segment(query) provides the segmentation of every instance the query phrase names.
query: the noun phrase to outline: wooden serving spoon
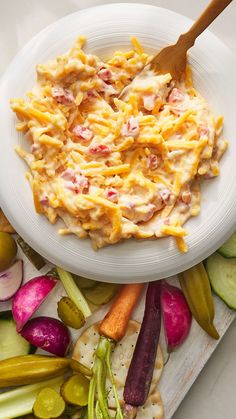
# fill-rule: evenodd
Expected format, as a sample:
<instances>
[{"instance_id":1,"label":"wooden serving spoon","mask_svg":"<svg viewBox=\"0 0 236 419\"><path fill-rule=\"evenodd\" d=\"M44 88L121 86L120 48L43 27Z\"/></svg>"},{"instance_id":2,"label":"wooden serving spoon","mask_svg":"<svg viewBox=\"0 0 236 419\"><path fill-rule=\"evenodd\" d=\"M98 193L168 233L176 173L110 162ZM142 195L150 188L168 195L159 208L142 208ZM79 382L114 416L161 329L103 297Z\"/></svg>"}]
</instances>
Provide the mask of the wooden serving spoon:
<instances>
[{"instance_id":1,"label":"wooden serving spoon","mask_svg":"<svg viewBox=\"0 0 236 419\"><path fill-rule=\"evenodd\" d=\"M185 69L187 61L187 52L194 44L196 39L216 18L233 0L212 0L200 16L188 31L180 36L176 43L176 44L163 48L153 59L151 62L151 69L155 71L155 73L161 74L170 73L174 79L178 80Z\"/></svg>"},{"instance_id":2,"label":"wooden serving spoon","mask_svg":"<svg viewBox=\"0 0 236 419\"><path fill-rule=\"evenodd\" d=\"M143 75L143 70L147 68L152 69L157 74L163 74L170 73L173 79L179 80L186 67L187 61L187 52L194 44L196 39L216 18L233 0L212 0L200 16L188 31L180 36L177 41L176 44L165 47L155 55L151 62L145 66L135 78ZM132 85L132 82L124 88L120 93L119 98L125 97Z\"/></svg>"}]
</instances>

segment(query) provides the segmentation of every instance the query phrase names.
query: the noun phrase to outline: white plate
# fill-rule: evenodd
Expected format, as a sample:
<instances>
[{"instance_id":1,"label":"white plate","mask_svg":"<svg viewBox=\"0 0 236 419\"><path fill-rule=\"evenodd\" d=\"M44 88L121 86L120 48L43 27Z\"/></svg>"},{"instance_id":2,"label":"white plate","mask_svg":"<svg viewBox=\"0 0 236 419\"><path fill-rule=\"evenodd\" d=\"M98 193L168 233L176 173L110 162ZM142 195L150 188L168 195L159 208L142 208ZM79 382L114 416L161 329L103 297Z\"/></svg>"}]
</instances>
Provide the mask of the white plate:
<instances>
[{"instance_id":1,"label":"white plate","mask_svg":"<svg viewBox=\"0 0 236 419\"><path fill-rule=\"evenodd\" d=\"M97 252L93 251L89 240L80 240L73 236L61 237L57 234L58 225L53 226L43 217L35 213L31 190L24 176L26 168L24 162L14 153L14 144L25 144L25 139L15 131L15 117L9 108L9 98L24 95L26 91L30 90L35 81L35 64L44 62L66 51L80 33L88 37L87 50L105 57L115 49L128 48L130 35L136 36L144 46L153 51L176 40L178 35L189 28L192 22L188 18L164 9L146 5L125 3L100 6L77 12L58 21L41 32L26 45L17 55L8 68L1 82L0 91L1 96L0 107L1 140L0 147L0 204L19 234L40 253L50 261L80 275L110 282L136 282L147 281L172 275L193 265L212 253L228 236L236 226L236 166L235 162L236 144L234 139L235 127L236 89L235 75L236 59L224 44L208 31L200 37L192 51L190 59L194 72L195 86L207 99L216 114L223 114L225 118L225 136L230 142L230 146L221 162L221 176L205 183L202 189L202 205L201 214L187 223L189 252L183 255L179 253L173 239L169 238L155 241L138 241L132 240L102 249Z\"/></svg>"}]
</instances>

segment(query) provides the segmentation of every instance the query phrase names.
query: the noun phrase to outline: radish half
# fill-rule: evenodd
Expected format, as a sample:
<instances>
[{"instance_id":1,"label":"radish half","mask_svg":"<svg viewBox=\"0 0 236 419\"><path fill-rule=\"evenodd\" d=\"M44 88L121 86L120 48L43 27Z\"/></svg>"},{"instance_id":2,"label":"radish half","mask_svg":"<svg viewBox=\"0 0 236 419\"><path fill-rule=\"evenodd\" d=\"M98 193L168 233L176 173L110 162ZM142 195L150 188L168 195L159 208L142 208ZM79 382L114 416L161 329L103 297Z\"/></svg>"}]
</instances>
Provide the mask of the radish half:
<instances>
[{"instance_id":1,"label":"radish half","mask_svg":"<svg viewBox=\"0 0 236 419\"><path fill-rule=\"evenodd\" d=\"M29 342L33 345L53 354L59 356L64 357L68 350L70 343L70 334L69 330L62 322L57 319L44 316L31 319L24 327L21 331L21 335Z\"/></svg>"},{"instance_id":2,"label":"radish half","mask_svg":"<svg viewBox=\"0 0 236 419\"><path fill-rule=\"evenodd\" d=\"M18 260L8 269L4 271L0 272L0 301L6 301L12 298L16 293L20 287L23 279L23 264L22 260Z\"/></svg>"},{"instance_id":3,"label":"radish half","mask_svg":"<svg viewBox=\"0 0 236 419\"><path fill-rule=\"evenodd\" d=\"M30 280L20 288L14 297L13 301L12 308L13 317L16 323L16 328L18 332L19 332L46 298L50 291L53 289L57 282L56 278L43 275Z\"/></svg>"},{"instance_id":4,"label":"radish half","mask_svg":"<svg viewBox=\"0 0 236 419\"><path fill-rule=\"evenodd\" d=\"M192 319L192 315L186 300L182 291L178 288L167 283L166 281L162 280L161 293L161 301L163 320L168 350L168 352L171 352L178 347L184 342L188 335L190 331Z\"/></svg>"}]
</instances>

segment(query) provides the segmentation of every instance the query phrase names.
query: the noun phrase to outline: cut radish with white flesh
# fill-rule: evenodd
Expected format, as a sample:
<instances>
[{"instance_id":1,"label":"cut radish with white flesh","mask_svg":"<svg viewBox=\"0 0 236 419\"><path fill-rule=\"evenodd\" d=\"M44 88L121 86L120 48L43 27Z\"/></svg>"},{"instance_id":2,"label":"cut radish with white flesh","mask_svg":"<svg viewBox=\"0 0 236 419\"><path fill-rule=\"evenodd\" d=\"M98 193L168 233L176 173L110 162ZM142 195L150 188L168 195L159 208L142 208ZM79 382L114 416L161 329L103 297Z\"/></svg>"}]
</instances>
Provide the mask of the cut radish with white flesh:
<instances>
[{"instance_id":1,"label":"cut radish with white flesh","mask_svg":"<svg viewBox=\"0 0 236 419\"><path fill-rule=\"evenodd\" d=\"M51 290L53 289L57 282L56 278L43 275L32 279L22 286L20 290L16 294L13 300L12 309L13 317L16 323L16 328L18 332L20 331L25 324L39 307L45 299Z\"/></svg>"},{"instance_id":2,"label":"cut radish with white flesh","mask_svg":"<svg viewBox=\"0 0 236 419\"><path fill-rule=\"evenodd\" d=\"M20 288L23 278L23 264L22 260L18 260L8 269L4 271L0 272L0 301L6 301L12 298L18 290Z\"/></svg>"}]
</instances>

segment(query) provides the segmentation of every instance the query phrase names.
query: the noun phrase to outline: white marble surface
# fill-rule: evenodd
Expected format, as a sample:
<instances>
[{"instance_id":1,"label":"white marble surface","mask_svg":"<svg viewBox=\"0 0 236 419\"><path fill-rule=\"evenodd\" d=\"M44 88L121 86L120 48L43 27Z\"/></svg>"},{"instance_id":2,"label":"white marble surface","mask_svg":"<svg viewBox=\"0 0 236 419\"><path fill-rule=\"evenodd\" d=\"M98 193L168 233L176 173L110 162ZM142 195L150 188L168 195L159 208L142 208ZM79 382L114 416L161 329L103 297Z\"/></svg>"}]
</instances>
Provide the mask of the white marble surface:
<instances>
[{"instance_id":1,"label":"white marble surface","mask_svg":"<svg viewBox=\"0 0 236 419\"><path fill-rule=\"evenodd\" d=\"M234 321L223 339L176 413L172 419L236 419L236 401L235 397L236 379L236 352L235 348L236 336L236 324ZM104 3L117 2L110 0L0 0L0 74L2 74L10 60L27 41L40 30L60 17L83 8ZM233 3L216 22L212 24L211 29L218 36L236 53L236 4ZM190 17L194 19L208 2L205 0L134 0L129 2L142 2L168 8ZM119 2L126 3L121 0Z\"/></svg>"}]
</instances>

